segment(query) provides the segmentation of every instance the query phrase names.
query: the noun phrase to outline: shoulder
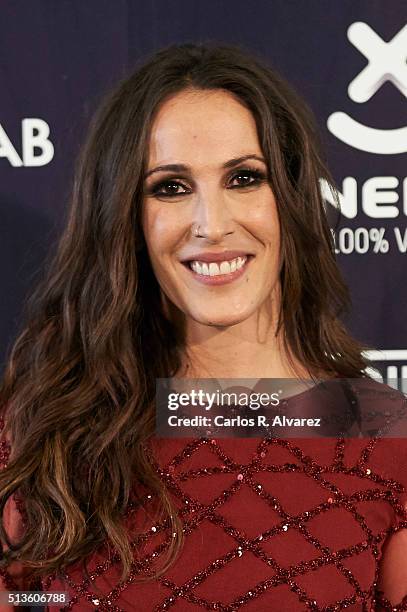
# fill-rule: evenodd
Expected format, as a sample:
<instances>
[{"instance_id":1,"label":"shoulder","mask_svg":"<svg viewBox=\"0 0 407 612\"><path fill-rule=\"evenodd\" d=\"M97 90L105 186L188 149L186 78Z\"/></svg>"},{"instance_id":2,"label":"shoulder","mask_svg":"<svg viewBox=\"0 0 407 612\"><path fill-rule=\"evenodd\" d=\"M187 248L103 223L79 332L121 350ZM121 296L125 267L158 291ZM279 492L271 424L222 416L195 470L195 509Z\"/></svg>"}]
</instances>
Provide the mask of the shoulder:
<instances>
[{"instance_id":1,"label":"shoulder","mask_svg":"<svg viewBox=\"0 0 407 612\"><path fill-rule=\"evenodd\" d=\"M375 399L390 404L407 402L407 397L400 391L377 379L367 376L357 378L349 378L343 379L345 383L349 385L360 401L367 399Z\"/></svg>"},{"instance_id":2,"label":"shoulder","mask_svg":"<svg viewBox=\"0 0 407 612\"><path fill-rule=\"evenodd\" d=\"M363 430L364 436L377 435L382 438L400 438L407 439L407 397L400 391L380 381L368 377L357 379L345 379L345 382L351 390L353 395L357 402L358 408Z\"/></svg>"},{"instance_id":3,"label":"shoulder","mask_svg":"<svg viewBox=\"0 0 407 612\"><path fill-rule=\"evenodd\" d=\"M368 377L349 381L357 401L364 428L363 449L359 457L378 489L388 488L388 501L392 504L394 512L392 523L382 549L377 596L378 602L388 609L398 604L404 609L407 604L407 524L407 397L401 392L380 381ZM369 433L378 435L368 438Z\"/></svg>"}]
</instances>

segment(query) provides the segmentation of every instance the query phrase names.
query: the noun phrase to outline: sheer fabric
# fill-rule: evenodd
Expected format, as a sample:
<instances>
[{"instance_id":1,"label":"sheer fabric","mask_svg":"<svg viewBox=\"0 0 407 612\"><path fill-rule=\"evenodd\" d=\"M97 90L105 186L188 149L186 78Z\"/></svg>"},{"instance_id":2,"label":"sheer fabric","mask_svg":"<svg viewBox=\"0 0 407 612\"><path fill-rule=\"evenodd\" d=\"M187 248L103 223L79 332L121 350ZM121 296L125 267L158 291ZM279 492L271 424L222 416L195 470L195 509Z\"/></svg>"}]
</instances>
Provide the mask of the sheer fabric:
<instances>
[{"instance_id":1,"label":"sheer fabric","mask_svg":"<svg viewBox=\"0 0 407 612\"><path fill-rule=\"evenodd\" d=\"M385 546L392 534L407 528L407 440L403 437L365 438L309 438L151 439L151 449L158 473L169 489L183 523L185 543L173 566L160 578L141 583L136 580L156 568L173 535L165 521L157 520L155 498L147 491L143 492L143 508L131 502L124 520L134 543L134 564L129 579L121 583L119 557L105 544L88 559L89 578L85 577L80 563L66 568L62 576L51 575L43 578L40 585L43 591L64 591L70 594L70 604L49 610L157 611L232 610L256 611L273 610L295 612L310 610L329 612L344 609L361 612L367 610L407 610L407 582L400 601L391 603L380 591L378 585L380 563ZM386 401L390 411L405 410L405 397L373 382L366 382L370 395L355 390L360 412L366 398L378 393L381 408ZM23 568L16 565L1 570L3 589L16 590L24 585ZM22 503L14 500L5 516L8 529L18 534L24 526ZM292 404L305 410L305 403L316 398L311 390L292 398ZM6 465L9 447L3 440L1 460Z\"/></svg>"}]
</instances>

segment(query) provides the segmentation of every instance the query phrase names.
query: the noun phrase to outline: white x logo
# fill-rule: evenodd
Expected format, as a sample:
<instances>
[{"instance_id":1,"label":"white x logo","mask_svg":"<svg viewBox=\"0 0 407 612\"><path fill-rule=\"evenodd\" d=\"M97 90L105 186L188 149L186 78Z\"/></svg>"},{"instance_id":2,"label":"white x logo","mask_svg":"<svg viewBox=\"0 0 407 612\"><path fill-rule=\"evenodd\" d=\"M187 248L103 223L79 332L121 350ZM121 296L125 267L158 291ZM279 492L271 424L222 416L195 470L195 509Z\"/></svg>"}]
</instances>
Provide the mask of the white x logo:
<instances>
[{"instance_id":1,"label":"white x logo","mask_svg":"<svg viewBox=\"0 0 407 612\"><path fill-rule=\"evenodd\" d=\"M355 102L361 103L369 100L386 81L391 81L407 98L407 25L403 27L393 39L387 43L380 38L368 24L361 22L354 22L348 29L347 35L350 42L369 60L368 64L349 85L348 90L349 97ZM327 120L327 126L330 132L340 140L352 147L366 152L378 154L399 154L407 152L407 126L391 129L381 129L362 124L344 112L338 111L331 114Z\"/></svg>"},{"instance_id":2,"label":"white x logo","mask_svg":"<svg viewBox=\"0 0 407 612\"><path fill-rule=\"evenodd\" d=\"M348 86L348 96L355 102L362 103L368 101L386 81L391 81L407 98L407 24L388 42L383 41L379 36L368 24L361 22L355 22L349 28L347 34L349 41L369 60L368 64Z\"/></svg>"}]
</instances>

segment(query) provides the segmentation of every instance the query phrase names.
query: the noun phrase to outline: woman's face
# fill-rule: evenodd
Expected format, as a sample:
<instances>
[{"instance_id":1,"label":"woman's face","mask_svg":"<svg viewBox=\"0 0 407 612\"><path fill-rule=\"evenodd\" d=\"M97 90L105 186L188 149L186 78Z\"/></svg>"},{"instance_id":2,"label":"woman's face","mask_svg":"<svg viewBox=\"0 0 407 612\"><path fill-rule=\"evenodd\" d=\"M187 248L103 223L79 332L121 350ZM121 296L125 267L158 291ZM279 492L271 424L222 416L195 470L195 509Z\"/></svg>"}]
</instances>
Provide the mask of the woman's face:
<instances>
[{"instance_id":1,"label":"woman's face","mask_svg":"<svg viewBox=\"0 0 407 612\"><path fill-rule=\"evenodd\" d=\"M251 113L230 94L223 90L199 91L181 91L162 105L152 125L143 202L143 230L151 263L157 279L166 297L189 318L201 324L215 326L228 326L242 322L256 313L278 285L280 257L280 231L276 202L267 177L267 169L259 143L254 119Z\"/></svg>"}]
</instances>

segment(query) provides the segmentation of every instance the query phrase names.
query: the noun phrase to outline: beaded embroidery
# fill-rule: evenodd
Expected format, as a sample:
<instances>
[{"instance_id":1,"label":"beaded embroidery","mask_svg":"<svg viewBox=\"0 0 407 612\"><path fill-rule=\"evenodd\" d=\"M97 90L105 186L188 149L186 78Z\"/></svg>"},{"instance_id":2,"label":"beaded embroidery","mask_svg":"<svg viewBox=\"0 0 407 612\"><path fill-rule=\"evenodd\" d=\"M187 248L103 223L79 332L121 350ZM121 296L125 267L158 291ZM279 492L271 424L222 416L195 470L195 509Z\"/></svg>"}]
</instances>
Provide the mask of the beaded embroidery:
<instances>
[{"instance_id":1,"label":"beaded embroidery","mask_svg":"<svg viewBox=\"0 0 407 612\"><path fill-rule=\"evenodd\" d=\"M231 612L258 601L258 606L250 610L263 610L262 595L280 585L286 584L306 610L318 612L334 612L357 605L359 610L373 611L378 603L386 610L407 610L407 594L399 605L393 607L376 588L379 567L380 547L387 535L407 526L407 513L396 495L404 490L402 485L393 479L386 478L367 465L378 439L367 440L354 466L350 467L344 464L345 440L342 438L332 442L334 449L333 461L327 465L320 464L302 450L299 445L288 440L274 439L261 440L250 459L245 464L238 463L224 451L222 441L198 439L189 442L163 467L156 463L157 472L181 505L180 514L186 539L206 522L222 529L235 543L225 554L214 560L188 580L179 584L165 575L157 580L169 593L154 608L154 612L183 609L183 601L198 608ZM68 571L63 576L70 588L71 602L60 610L81 609L81 600L104 612L128 612L133 609L145 611L145 607L121 607L120 595L132 585L136 594L135 580L140 573L148 573L154 562L166 549L173 536L166 521L155 524L132 541L134 550L144 543L154 544L153 539L161 535L161 539L143 558L134 561L131 574L125 582L119 583L103 597L92 591L92 585L120 560L117 552L95 567L88 580L73 580ZM270 569L270 577L262 580L228 603L203 597L199 594L199 586L238 559L244 560L249 554ZM287 512L280 495L275 495L260 481L263 475L279 473L301 474L310 479L326 492L325 500L315 506L297 513ZM222 511L245 486L260 500L276 513L277 522L252 538L246 532L226 519ZM356 522L364 534L363 539L350 546L333 550L312 534L312 522L316 517L338 508L344 509ZM321 605L301 584L301 577L324 566L335 567L354 593L327 605ZM277 536L289 533L298 534L315 549L316 557L285 567L268 552L266 546ZM390 505L398 519L396 524L374 535L356 504L368 501L383 501ZM201 478L215 478L219 475L230 475L231 484L214 497L210 503L204 503L184 490L186 484ZM375 561L375 577L368 589L363 589L353 571L347 567L347 560L369 550ZM329 479L332 475L356 477L368 485L362 490L345 493ZM218 464L196 469L184 469L185 463L203 448L209 449ZM292 457L292 461L277 465L266 461L273 447L284 448ZM6 570L0 572L8 589L18 590ZM53 590L55 575L42 579L43 590ZM2 465L6 465L10 449L2 443L0 449ZM127 514L129 518L136 510L135 505L130 503ZM146 507L153 502L153 496L148 493L145 498ZM250 561L246 570L250 573Z\"/></svg>"}]
</instances>

